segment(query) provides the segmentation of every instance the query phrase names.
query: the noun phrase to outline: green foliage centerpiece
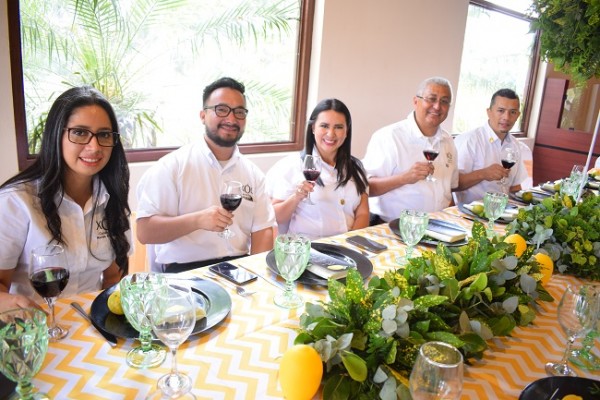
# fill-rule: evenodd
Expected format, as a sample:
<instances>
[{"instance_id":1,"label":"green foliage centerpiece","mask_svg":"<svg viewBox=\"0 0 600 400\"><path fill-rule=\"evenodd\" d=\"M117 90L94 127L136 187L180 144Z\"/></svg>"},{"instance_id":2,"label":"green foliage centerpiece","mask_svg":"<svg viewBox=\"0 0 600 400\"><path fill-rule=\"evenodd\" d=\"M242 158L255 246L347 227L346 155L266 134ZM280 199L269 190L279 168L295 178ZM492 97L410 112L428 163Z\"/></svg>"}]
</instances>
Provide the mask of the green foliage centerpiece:
<instances>
[{"instance_id":1,"label":"green foliage centerpiece","mask_svg":"<svg viewBox=\"0 0 600 400\"><path fill-rule=\"evenodd\" d=\"M449 248L441 244L433 251L424 251L420 257L412 258L403 269L389 270L381 277L373 277L366 288L359 273L351 270L344 284L333 280L329 281L329 301L306 305L305 313L300 317L300 330L295 342L312 345L319 353L325 365L323 399L373 399L394 400L408 396L408 377L422 343L435 340L447 342L460 349L466 359L473 357L480 358L487 347L486 341L494 336L508 335L518 325L528 325L535 317L534 305L536 301L553 301L540 282L542 275L536 262L531 257L534 247L530 247L519 257L515 256L515 246L497 239L487 240L484 226L476 221L472 230L472 237L467 245L457 248Z\"/></svg>"},{"instance_id":2,"label":"green foliage centerpiece","mask_svg":"<svg viewBox=\"0 0 600 400\"><path fill-rule=\"evenodd\" d=\"M520 209L516 219L509 226L510 232L517 232L528 241L546 252L553 260L559 272L594 280L600 280L600 196L590 195L583 196L581 202L577 203L569 196L556 194L547 198L537 205L533 205Z\"/></svg>"}]
</instances>

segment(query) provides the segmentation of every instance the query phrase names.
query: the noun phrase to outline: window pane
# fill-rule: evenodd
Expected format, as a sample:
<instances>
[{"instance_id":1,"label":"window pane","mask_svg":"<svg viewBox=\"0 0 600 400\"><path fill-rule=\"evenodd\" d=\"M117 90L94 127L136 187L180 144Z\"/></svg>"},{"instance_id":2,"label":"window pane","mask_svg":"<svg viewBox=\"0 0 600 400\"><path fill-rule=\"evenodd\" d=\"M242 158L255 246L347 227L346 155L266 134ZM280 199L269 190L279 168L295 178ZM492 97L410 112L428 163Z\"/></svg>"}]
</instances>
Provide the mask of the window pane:
<instances>
[{"instance_id":1,"label":"window pane","mask_svg":"<svg viewBox=\"0 0 600 400\"><path fill-rule=\"evenodd\" d=\"M502 88L511 88L519 95L522 107L525 102L526 91L532 65L535 34L529 32L529 21L517 18L471 4L469 8L460 73L455 105L453 133L461 133L478 127L487 120L486 110L494 92ZM513 131L521 131L521 117L514 126Z\"/></svg>"},{"instance_id":2,"label":"window pane","mask_svg":"<svg viewBox=\"0 0 600 400\"><path fill-rule=\"evenodd\" d=\"M291 139L291 117L296 68L300 4L299 0L243 0L239 1L187 0L138 1L82 0L21 0L21 23L25 102L30 152L36 151L45 113L55 98L70 86L90 84L102 91L110 100L118 114L122 137L127 148L137 149L179 146L199 137L205 130L199 119L203 86L222 76L230 76L246 84L249 114L247 128L241 143L287 142Z\"/></svg>"}]
</instances>

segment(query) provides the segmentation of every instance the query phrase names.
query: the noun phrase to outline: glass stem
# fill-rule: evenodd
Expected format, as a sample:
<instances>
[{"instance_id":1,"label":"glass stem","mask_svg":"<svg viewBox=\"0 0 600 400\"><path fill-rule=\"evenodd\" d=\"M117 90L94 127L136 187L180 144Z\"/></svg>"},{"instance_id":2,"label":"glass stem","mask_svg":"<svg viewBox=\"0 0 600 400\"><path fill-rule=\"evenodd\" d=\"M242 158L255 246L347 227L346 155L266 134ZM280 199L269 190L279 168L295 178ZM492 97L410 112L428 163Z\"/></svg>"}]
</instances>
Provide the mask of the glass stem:
<instances>
[{"instance_id":1,"label":"glass stem","mask_svg":"<svg viewBox=\"0 0 600 400\"><path fill-rule=\"evenodd\" d=\"M406 250L406 256L407 262L412 256L413 250L413 246L409 245Z\"/></svg>"},{"instance_id":2,"label":"glass stem","mask_svg":"<svg viewBox=\"0 0 600 400\"><path fill-rule=\"evenodd\" d=\"M286 281L285 290L285 296L289 298L292 297L294 290L294 282L292 281Z\"/></svg>"},{"instance_id":3,"label":"glass stem","mask_svg":"<svg viewBox=\"0 0 600 400\"><path fill-rule=\"evenodd\" d=\"M488 221L487 234L489 239L492 239L494 235L494 220L490 218Z\"/></svg>"},{"instance_id":4,"label":"glass stem","mask_svg":"<svg viewBox=\"0 0 600 400\"><path fill-rule=\"evenodd\" d=\"M50 329L52 329L56 328L55 310L54 306L55 302L55 298L53 297L51 298L46 298L46 301L49 307L51 320L50 321Z\"/></svg>"},{"instance_id":5,"label":"glass stem","mask_svg":"<svg viewBox=\"0 0 600 400\"><path fill-rule=\"evenodd\" d=\"M19 395L18 399L26 400L33 399L33 390L34 386L32 385L31 380L22 380L20 381L19 381L17 386L15 390L18 394Z\"/></svg>"},{"instance_id":6,"label":"glass stem","mask_svg":"<svg viewBox=\"0 0 600 400\"><path fill-rule=\"evenodd\" d=\"M171 371L171 375L176 376L178 375L177 366L176 353L177 355L177 347L173 347L175 348L171 348L172 362Z\"/></svg>"},{"instance_id":7,"label":"glass stem","mask_svg":"<svg viewBox=\"0 0 600 400\"><path fill-rule=\"evenodd\" d=\"M600 332L596 331L598 330L593 330L588 333L585 337L582 343L582 349L579 351L585 356L589 356L590 352L594 346L595 339L596 337L600 337Z\"/></svg>"},{"instance_id":8,"label":"glass stem","mask_svg":"<svg viewBox=\"0 0 600 400\"><path fill-rule=\"evenodd\" d=\"M142 326L140 330L140 334L139 338L140 344L141 342L142 351L146 352L152 349L152 338L149 327L147 326Z\"/></svg>"},{"instance_id":9,"label":"glass stem","mask_svg":"<svg viewBox=\"0 0 600 400\"><path fill-rule=\"evenodd\" d=\"M568 370L569 369L568 364L568 359L570 355L571 351L572 344L574 343L575 337L571 336L568 339L566 349L561 360L559 364L563 366L564 370Z\"/></svg>"}]
</instances>

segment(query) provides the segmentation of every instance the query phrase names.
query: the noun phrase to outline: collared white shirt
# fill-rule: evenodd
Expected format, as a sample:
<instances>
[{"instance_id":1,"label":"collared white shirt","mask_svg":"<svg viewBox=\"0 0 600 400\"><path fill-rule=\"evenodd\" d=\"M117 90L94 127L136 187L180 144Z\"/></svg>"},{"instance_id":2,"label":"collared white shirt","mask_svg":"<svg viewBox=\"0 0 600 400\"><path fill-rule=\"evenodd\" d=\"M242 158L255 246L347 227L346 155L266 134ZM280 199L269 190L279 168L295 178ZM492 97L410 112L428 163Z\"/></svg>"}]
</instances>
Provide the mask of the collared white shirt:
<instances>
[{"instance_id":1,"label":"collared white shirt","mask_svg":"<svg viewBox=\"0 0 600 400\"><path fill-rule=\"evenodd\" d=\"M502 148L510 145L516 150L518 162L510 169L511 170L505 184L509 187L521 184L528 176L527 171L522 159L520 146L517 140L510 134L506 135L503 143L491 128L487 122L486 124L471 131L458 135L455 139L458 155L458 165L460 173L468 173L485 168L493 164L500 164ZM467 204L473 201L481 201L486 191L502 191L502 187L500 181L483 181L461 192L455 192L457 203L462 204Z\"/></svg>"},{"instance_id":2,"label":"collared white shirt","mask_svg":"<svg viewBox=\"0 0 600 400\"><path fill-rule=\"evenodd\" d=\"M451 190L458 186L458 175L456 151L452 137L440 127L435 134L436 139L440 140L440 153L433 163L435 169L434 176L437 180L433 182L422 180L413 184L404 185L379 196L369 198L369 204L371 212L379 215L385 222L398 218L402 209L412 209L430 212L437 211L449 206L452 200ZM426 160L423 154L429 139L423 135L416 123L413 111L406 119L382 128L374 133L368 145L363 164L370 177L387 177L405 172L416 162Z\"/></svg>"},{"instance_id":3,"label":"collared white shirt","mask_svg":"<svg viewBox=\"0 0 600 400\"><path fill-rule=\"evenodd\" d=\"M68 268L70 272L69 281L62 293L66 297L74 294L99 290L103 271L109 267L116 258L104 223L106 204L110 196L101 181L95 177L94 182L94 193L83 209L66 194L62 198L57 194L55 198L61 222L61 230L66 243L65 250ZM46 220L41 208L38 193L38 180L5 188L0 191L0 244L0 269L14 269L10 292L22 294L43 301L34 291L28 279L31 252L34 248L51 243L51 234L48 229ZM96 208L93 203L97 200Z\"/></svg>"},{"instance_id":4,"label":"collared white shirt","mask_svg":"<svg viewBox=\"0 0 600 400\"><path fill-rule=\"evenodd\" d=\"M310 195L313 205L308 204L305 200L300 202L290 220L287 224L279 224L278 229L280 233L300 233L314 239L335 235L349 231L354 223L355 212L360 203L361 199L353 180L348 181L346 185L336 189L337 183L337 170L323 161L320 178L325 186L316 185ZM294 154L281 159L268 171L266 179L267 183L267 192L274 199L285 200L295 193L298 185L305 180L302 171L302 160L300 154ZM318 154L316 148L312 154Z\"/></svg>"},{"instance_id":5,"label":"collared white shirt","mask_svg":"<svg viewBox=\"0 0 600 400\"><path fill-rule=\"evenodd\" d=\"M275 226L275 215L269 198L264 191L264 175L256 165L244 157L236 147L231 159L221 165L202 137L199 141L184 146L160 159L142 177L137 188L138 209L137 219L154 215L173 216L182 215L202 210L214 206L220 206L220 194L224 181L238 181L242 183L243 199L238 209L234 211L233 224L228 228L236 234L227 240L219 236L217 232L202 230L198 230L178 238L171 242L155 246L156 262L160 264L182 263L247 254L250 250L251 233Z\"/></svg>"}]
</instances>

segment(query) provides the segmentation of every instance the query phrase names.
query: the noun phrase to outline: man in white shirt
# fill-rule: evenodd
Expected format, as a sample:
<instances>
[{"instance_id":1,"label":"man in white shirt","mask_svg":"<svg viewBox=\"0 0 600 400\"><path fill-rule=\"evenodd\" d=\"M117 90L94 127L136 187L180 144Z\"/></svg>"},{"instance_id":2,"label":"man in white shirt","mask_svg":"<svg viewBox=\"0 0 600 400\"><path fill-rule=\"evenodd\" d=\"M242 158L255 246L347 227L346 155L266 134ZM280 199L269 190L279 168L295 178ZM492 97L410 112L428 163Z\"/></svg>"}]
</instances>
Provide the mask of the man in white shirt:
<instances>
[{"instance_id":1,"label":"man in white shirt","mask_svg":"<svg viewBox=\"0 0 600 400\"><path fill-rule=\"evenodd\" d=\"M178 272L272 249L274 238L275 215L269 198L265 192L264 173L240 153L237 144L244 132L247 113L244 85L230 78L222 78L205 87L203 97L203 106L200 117L206 128L205 136L195 143L184 146L162 158L145 173L138 186L137 236L140 242L146 244L155 244L156 263L164 265L167 272ZM242 183L243 199L240 206L233 212L228 211L220 205L220 194L223 184L228 181L238 181ZM227 227L235 234L227 239L218 235Z\"/></svg>"},{"instance_id":2,"label":"man in white shirt","mask_svg":"<svg viewBox=\"0 0 600 400\"><path fill-rule=\"evenodd\" d=\"M518 95L511 89L501 89L493 94L487 113L489 121L484 125L474 130L458 135L455 140L458 153L459 181L459 187L455 194L458 204L467 204L473 201L482 201L484 194L488 191L500 192L508 190L514 192L521 190L521 184L528 176L521 154L521 147L515 138L509 133L520 115L520 105ZM516 155L514 167L506 168L502 165L502 151L508 147L512 148Z\"/></svg>"},{"instance_id":3,"label":"man in white shirt","mask_svg":"<svg viewBox=\"0 0 600 400\"><path fill-rule=\"evenodd\" d=\"M450 82L446 78L434 77L427 79L420 84L416 94L413 98L414 111L409 114L406 119L383 128L374 133L369 143L363 164L369 176L370 197L369 204L371 212L386 222L399 217L401 210L410 209L432 212L448 207L452 201L451 191L458 186L457 153L452 137L439 126L447 117L452 99L452 90ZM439 154L432 163L428 163L423 153L429 146L430 141L440 142ZM425 180L429 174L433 174L435 181ZM372 224L380 221L372 218Z\"/></svg>"}]
</instances>

